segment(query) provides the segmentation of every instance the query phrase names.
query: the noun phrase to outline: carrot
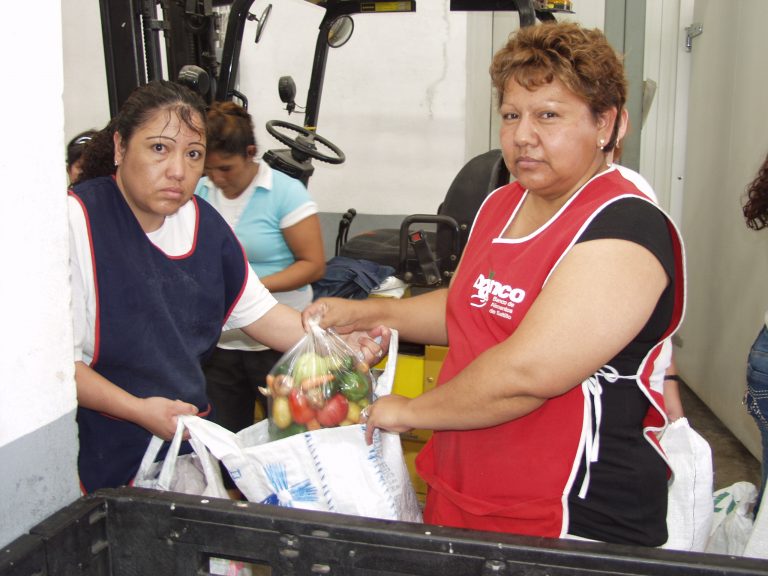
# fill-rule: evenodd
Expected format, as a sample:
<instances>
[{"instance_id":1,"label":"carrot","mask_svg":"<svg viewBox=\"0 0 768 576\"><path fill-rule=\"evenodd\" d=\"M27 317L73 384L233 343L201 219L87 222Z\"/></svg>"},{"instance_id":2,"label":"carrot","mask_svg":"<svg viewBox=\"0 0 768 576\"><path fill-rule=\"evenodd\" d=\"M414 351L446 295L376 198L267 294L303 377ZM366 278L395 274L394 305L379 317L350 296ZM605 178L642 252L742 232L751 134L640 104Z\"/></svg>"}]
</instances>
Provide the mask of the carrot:
<instances>
[{"instance_id":1,"label":"carrot","mask_svg":"<svg viewBox=\"0 0 768 576\"><path fill-rule=\"evenodd\" d=\"M336 377L332 374L324 374L304 379L301 383L301 389L305 391L322 385L328 383L332 382Z\"/></svg>"},{"instance_id":2,"label":"carrot","mask_svg":"<svg viewBox=\"0 0 768 576\"><path fill-rule=\"evenodd\" d=\"M266 377L267 388L262 387L258 387L264 396L274 395L274 382L275 378L273 374L268 374Z\"/></svg>"}]
</instances>

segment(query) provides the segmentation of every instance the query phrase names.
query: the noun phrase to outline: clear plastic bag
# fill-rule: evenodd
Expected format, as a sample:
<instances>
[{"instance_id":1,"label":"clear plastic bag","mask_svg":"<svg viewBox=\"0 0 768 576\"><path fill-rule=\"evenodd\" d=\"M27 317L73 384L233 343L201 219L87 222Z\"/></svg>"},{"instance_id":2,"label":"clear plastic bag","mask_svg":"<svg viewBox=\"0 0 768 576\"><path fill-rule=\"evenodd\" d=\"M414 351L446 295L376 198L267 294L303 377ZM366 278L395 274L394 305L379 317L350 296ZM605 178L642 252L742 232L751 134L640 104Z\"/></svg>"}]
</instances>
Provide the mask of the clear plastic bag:
<instances>
[{"instance_id":1,"label":"clear plastic bag","mask_svg":"<svg viewBox=\"0 0 768 576\"><path fill-rule=\"evenodd\" d=\"M316 323L310 321L310 331L290 350L283 355L267 377L268 414L270 439L276 440L307 431L360 423L360 412L373 400L373 381L370 368L346 342L333 331L320 328Z\"/></svg>"}]
</instances>

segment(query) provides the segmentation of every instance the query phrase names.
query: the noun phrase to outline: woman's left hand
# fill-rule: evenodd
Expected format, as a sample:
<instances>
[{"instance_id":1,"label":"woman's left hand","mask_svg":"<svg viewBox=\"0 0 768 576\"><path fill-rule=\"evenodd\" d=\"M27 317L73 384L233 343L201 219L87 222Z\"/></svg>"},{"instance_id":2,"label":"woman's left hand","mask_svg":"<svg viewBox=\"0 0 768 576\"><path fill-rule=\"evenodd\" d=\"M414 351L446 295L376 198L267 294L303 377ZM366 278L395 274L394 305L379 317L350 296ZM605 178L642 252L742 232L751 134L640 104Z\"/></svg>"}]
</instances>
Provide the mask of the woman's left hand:
<instances>
[{"instance_id":1,"label":"woman's left hand","mask_svg":"<svg viewBox=\"0 0 768 576\"><path fill-rule=\"evenodd\" d=\"M413 428L403 423L402 419L403 413L412 399L402 396L394 394L390 394L382 397L372 404L366 407L361 414L361 423L366 423L366 430L365 435L367 444L371 445L373 441L373 435L376 427L389 432L400 433L409 431Z\"/></svg>"}]
</instances>

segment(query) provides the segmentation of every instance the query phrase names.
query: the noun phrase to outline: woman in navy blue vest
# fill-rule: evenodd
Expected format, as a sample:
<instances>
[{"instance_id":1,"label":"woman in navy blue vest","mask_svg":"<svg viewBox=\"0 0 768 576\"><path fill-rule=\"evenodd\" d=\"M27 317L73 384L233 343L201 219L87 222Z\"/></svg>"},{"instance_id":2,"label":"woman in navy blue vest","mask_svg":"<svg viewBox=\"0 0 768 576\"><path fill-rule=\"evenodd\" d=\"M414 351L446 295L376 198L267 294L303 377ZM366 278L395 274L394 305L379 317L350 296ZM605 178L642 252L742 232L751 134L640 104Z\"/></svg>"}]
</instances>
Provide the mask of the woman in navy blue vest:
<instances>
[{"instance_id":1,"label":"woman in navy blue vest","mask_svg":"<svg viewBox=\"0 0 768 576\"><path fill-rule=\"evenodd\" d=\"M276 302L251 269L233 231L211 206L192 195L204 169L206 146L205 102L190 90L167 81L154 81L135 90L106 129L95 135L86 149L82 175L69 195L74 332L80 444L79 473L84 492L131 483L152 434L169 439L175 434L177 416L187 414L209 415L210 409L201 363L216 345L222 330L236 328L276 350L286 350L304 335L299 312ZM370 353L379 347L366 338L361 345Z\"/></svg>"}]
</instances>

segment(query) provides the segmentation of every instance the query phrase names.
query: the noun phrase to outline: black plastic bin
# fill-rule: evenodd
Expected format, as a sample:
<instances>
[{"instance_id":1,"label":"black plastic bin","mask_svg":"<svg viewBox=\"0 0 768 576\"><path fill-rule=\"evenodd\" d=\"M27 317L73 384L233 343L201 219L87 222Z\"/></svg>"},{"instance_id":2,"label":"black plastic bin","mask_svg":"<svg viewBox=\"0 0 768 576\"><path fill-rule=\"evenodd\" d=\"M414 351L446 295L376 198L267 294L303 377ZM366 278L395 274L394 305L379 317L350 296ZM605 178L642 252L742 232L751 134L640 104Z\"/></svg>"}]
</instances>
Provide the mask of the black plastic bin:
<instances>
[{"instance_id":1,"label":"black plastic bin","mask_svg":"<svg viewBox=\"0 0 768 576\"><path fill-rule=\"evenodd\" d=\"M254 563L254 576L265 574L279 575L438 576L501 575L505 576L640 575L768 575L768 561L719 555L688 553L604 544L524 537L329 514L147 490L129 489L103 490L79 500L49 517L25 535L0 550L0 576L87 575L135 576L208 575L211 557L237 559Z\"/></svg>"}]
</instances>

